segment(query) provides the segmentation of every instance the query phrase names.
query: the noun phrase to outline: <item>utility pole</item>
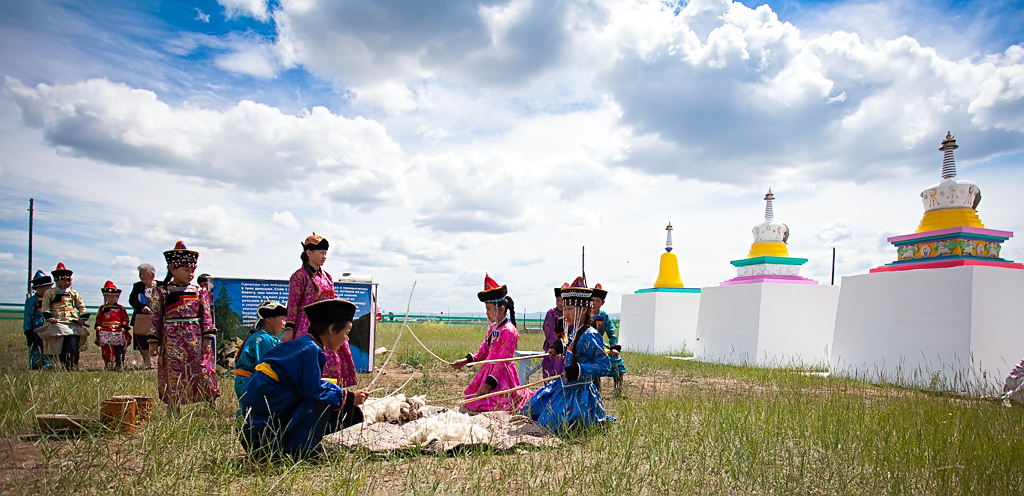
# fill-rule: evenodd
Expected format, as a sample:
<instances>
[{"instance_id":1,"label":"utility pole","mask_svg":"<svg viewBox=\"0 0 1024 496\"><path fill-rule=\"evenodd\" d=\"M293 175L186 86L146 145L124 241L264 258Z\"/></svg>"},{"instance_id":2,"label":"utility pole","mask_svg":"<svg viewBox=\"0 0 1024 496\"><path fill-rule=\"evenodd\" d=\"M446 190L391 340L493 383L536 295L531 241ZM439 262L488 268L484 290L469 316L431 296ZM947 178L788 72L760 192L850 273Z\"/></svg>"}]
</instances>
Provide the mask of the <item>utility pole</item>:
<instances>
[{"instance_id":1,"label":"utility pole","mask_svg":"<svg viewBox=\"0 0 1024 496\"><path fill-rule=\"evenodd\" d=\"M585 269L585 246L582 247L581 258L581 273L584 285L584 287L587 287Z\"/></svg>"},{"instance_id":2,"label":"utility pole","mask_svg":"<svg viewBox=\"0 0 1024 496\"><path fill-rule=\"evenodd\" d=\"M32 294L32 284L31 284L33 272L32 273L33 259L33 235L34 213L34 199L30 197L29 214L29 224L28 247L28 269L27 294Z\"/></svg>"},{"instance_id":3,"label":"utility pole","mask_svg":"<svg viewBox=\"0 0 1024 496\"><path fill-rule=\"evenodd\" d=\"M831 285L834 285L835 273L836 250L833 246L832 253L832 270L831 281Z\"/></svg>"}]
</instances>

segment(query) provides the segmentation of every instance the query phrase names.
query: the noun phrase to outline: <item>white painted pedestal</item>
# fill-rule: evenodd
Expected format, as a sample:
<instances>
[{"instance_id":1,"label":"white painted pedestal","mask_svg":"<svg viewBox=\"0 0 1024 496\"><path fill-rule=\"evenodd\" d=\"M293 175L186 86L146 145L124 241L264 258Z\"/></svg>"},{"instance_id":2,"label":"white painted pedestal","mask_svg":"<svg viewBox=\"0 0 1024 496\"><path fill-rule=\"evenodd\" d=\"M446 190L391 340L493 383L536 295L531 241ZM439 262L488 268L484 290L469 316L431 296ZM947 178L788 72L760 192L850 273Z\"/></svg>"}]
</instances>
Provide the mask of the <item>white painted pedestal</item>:
<instances>
[{"instance_id":1,"label":"white painted pedestal","mask_svg":"<svg viewBox=\"0 0 1024 496\"><path fill-rule=\"evenodd\" d=\"M839 294L839 287L801 284L754 283L703 288L696 337L695 359L706 362L773 367L804 366L826 366L829 359Z\"/></svg>"},{"instance_id":2,"label":"white painted pedestal","mask_svg":"<svg viewBox=\"0 0 1024 496\"><path fill-rule=\"evenodd\" d=\"M831 358L832 375L858 378L874 382L885 381L909 386L926 387L977 395L998 393L1009 370L1024 357L1024 313L1024 270L981 266L958 267L873 273L843 278Z\"/></svg>"},{"instance_id":3,"label":"white painted pedestal","mask_svg":"<svg viewBox=\"0 0 1024 496\"><path fill-rule=\"evenodd\" d=\"M701 292L647 292L622 295L619 336L619 342L625 351L648 353L675 353L692 352L694 347Z\"/></svg>"}]
</instances>

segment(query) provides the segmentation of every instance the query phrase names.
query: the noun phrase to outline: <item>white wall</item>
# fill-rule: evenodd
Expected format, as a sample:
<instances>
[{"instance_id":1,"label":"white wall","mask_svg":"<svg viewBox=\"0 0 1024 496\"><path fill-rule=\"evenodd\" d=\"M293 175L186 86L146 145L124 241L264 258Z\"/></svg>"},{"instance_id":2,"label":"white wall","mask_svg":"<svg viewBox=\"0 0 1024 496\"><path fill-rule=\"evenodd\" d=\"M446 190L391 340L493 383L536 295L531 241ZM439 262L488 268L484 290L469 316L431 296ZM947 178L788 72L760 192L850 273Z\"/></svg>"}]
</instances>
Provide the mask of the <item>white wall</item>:
<instances>
[{"instance_id":1,"label":"white wall","mask_svg":"<svg viewBox=\"0 0 1024 496\"><path fill-rule=\"evenodd\" d=\"M826 366L828 362L840 289L832 286L767 283L756 283L704 288L697 331L697 350L694 358L708 362L765 366Z\"/></svg>"},{"instance_id":2,"label":"white wall","mask_svg":"<svg viewBox=\"0 0 1024 496\"><path fill-rule=\"evenodd\" d=\"M1020 311L1024 305L1024 270L976 266L941 268L867 274L843 278L831 358L832 374L878 382L882 380L913 386L936 388L974 394L991 394L1001 383L1008 370L1024 356L1024 331L1021 327Z\"/></svg>"},{"instance_id":3,"label":"white wall","mask_svg":"<svg viewBox=\"0 0 1024 496\"><path fill-rule=\"evenodd\" d=\"M680 353L683 349L692 352L694 348L698 314L702 293L658 292L623 294L620 318L619 341L625 351L649 353Z\"/></svg>"}]
</instances>

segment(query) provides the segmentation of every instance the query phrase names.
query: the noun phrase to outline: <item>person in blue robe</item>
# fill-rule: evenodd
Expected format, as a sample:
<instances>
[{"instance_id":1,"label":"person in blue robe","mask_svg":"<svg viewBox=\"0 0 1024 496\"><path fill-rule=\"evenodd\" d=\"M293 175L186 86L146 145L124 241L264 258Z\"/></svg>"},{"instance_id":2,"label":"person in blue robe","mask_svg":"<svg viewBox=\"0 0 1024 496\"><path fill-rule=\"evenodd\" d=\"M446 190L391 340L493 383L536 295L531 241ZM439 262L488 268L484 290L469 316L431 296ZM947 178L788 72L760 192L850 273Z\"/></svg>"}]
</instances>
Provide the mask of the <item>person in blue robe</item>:
<instances>
[{"instance_id":1,"label":"person in blue robe","mask_svg":"<svg viewBox=\"0 0 1024 496\"><path fill-rule=\"evenodd\" d=\"M363 418L359 407L369 394L364 390L349 392L321 377L326 360L325 349L336 351L344 344L352 327L355 305L342 299L327 299L307 306L303 309L310 322L309 334L280 344L269 351L255 368L255 373L246 381L239 401L243 422L240 435L242 445L250 452L280 453L297 456L321 453L320 442L325 435L361 422Z\"/></svg>"},{"instance_id":2,"label":"person in blue robe","mask_svg":"<svg viewBox=\"0 0 1024 496\"><path fill-rule=\"evenodd\" d=\"M262 362L265 354L278 345L283 334L287 312L287 308L276 301L267 300L257 308L258 320L239 348L235 358L235 387L236 397L240 398L246 381L255 371L255 367Z\"/></svg>"},{"instance_id":3,"label":"person in blue robe","mask_svg":"<svg viewBox=\"0 0 1024 496\"><path fill-rule=\"evenodd\" d=\"M564 371L560 378L549 382L535 394L523 409L522 413L538 422L550 431L563 432L575 427L584 427L615 422L614 417L608 416L599 392L593 381L597 378L609 374L610 363L601 337L591 325L590 316L593 290L584 287L582 278L577 278L569 288L563 288L561 294L563 301L563 322L569 338L564 350L556 341L553 353L557 356L563 357Z\"/></svg>"},{"instance_id":4,"label":"person in blue robe","mask_svg":"<svg viewBox=\"0 0 1024 496\"><path fill-rule=\"evenodd\" d=\"M49 359L43 350L44 344L41 338L35 330L44 324L45 320L42 308L42 298L46 291L53 286L52 278L39 269L31 281L34 293L26 301L24 309L23 328L29 350L29 364L31 369L36 370L50 367Z\"/></svg>"}]
</instances>

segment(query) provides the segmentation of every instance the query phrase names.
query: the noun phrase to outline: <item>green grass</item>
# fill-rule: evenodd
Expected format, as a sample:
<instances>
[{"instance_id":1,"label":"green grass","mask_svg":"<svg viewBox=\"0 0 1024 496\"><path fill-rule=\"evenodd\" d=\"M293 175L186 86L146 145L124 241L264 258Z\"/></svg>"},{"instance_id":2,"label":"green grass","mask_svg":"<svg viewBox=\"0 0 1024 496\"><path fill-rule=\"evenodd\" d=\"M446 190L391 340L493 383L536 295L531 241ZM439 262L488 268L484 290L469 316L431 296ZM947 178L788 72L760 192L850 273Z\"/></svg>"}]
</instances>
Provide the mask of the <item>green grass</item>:
<instances>
[{"instance_id":1,"label":"green grass","mask_svg":"<svg viewBox=\"0 0 1024 496\"><path fill-rule=\"evenodd\" d=\"M611 428L565 435L563 448L502 453L484 450L445 455L405 453L379 457L356 451L337 452L320 461L262 461L245 458L234 434L233 390L230 376L220 382L225 396L214 407L186 407L173 419L158 404L152 422L132 436L97 433L78 438L34 437L33 418L36 413L68 413L97 416L99 401L114 394L156 395L154 373L36 372L25 370L27 352L16 322L0 322L0 493L64 494L75 493L155 494L419 494L453 493L561 494L1024 494L1024 477L1018 463L1024 458L1024 408L1005 408L999 402L805 375L802 370L774 370L713 365L652 355L626 354L627 378L625 399L606 399L606 406L619 421ZM406 335L379 384L394 388L416 372L406 391L435 398L459 395L470 379L470 371L455 372L426 353ZM484 335L481 328L424 324L413 329L436 354L450 361L477 349ZM383 325L376 345L391 347L399 328L395 323ZM539 350L542 335L524 332L519 349ZM367 384L373 376L361 373L360 384Z\"/></svg>"}]
</instances>

